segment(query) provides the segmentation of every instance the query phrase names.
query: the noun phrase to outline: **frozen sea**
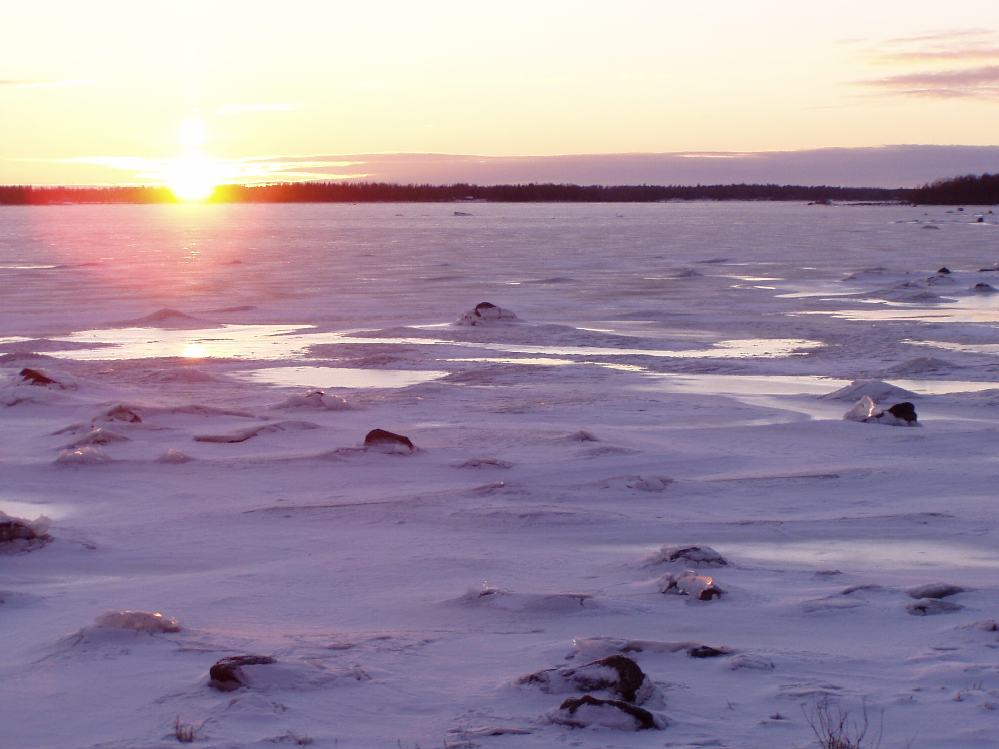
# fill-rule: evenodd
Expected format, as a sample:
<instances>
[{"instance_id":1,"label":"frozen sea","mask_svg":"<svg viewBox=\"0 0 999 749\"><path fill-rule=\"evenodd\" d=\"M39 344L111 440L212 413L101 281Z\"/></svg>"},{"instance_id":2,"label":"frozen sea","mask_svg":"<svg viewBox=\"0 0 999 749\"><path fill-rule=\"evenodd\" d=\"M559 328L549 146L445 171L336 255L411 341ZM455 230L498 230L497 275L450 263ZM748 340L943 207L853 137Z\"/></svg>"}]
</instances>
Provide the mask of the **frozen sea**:
<instances>
[{"instance_id":1,"label":"frozen sea","mask_svg":"<svg viewBox=\"0 0 999 749\"><path fill-rule=\"evenodd\" d=\"M0 748L115 749L177 746L180 726L202 747L584 747L816 747L816 710L842 711L854 727L865 712L884 749L994 749L999 739L999 461L999 215L973 208L700 202L659 204L484 204L53 206L0 208L0 510L15 518L52 520L44 538L0 543ZM630 718L612 705L580 711L571 728L560 705L593 686L595 698L616 697L613 686L520 678L547 669L570 669L623 650L646 673L652 696L642 703L665 728L631 731ZM918 411L918 428L842 419L863 393L883 408L907 400ZM246 667L245 687L226 693L208 686L209 667L224 656L269 655L276 663ZM180 621L180 632L148 632L94 623L107 610L157 612ZM712 579L721 596L674 595L668 581L688 568ZM718 551L726 565L656 558L660 548L697 544ZM417 450L364 448L364 436L375 427L408 436ZM482 301L512 310L518 319L454 324ZM914 590L932 582L959 589L937 599ZM860 379L875 382L832 396Z\"/></svg>"}]
</instances>

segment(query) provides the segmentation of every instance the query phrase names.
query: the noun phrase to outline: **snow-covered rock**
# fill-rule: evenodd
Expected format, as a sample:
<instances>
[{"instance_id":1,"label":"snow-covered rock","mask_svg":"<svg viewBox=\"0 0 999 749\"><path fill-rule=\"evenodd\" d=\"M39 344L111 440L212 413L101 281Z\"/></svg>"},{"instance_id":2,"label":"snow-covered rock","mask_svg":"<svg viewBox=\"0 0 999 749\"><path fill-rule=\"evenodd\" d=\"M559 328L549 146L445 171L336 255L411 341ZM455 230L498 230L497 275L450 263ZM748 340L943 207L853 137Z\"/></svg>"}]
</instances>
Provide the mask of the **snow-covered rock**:
<instances>
[{"instance_id":1,"label":"snow-covered rock","mask_svg":"<svg viewBox=\"0 0 999 749\"><path fill-rule=\"evenodd\" d=\"M579 698L566 699L557 709L548 712L545 717L553 723L579 728L599 728L630 731L650 729L664 729L669 724L664 716L620 700L594 698L590 695L584 695Z\"/></svg>"},{"instance_id":2,"label":"snow-covered rock","mask_svg":"<svg viewBox=\"0 0 999 749\"><path fill-rule=\"evenodd\" d=\"M615 654L577 667L546 669L520 677L516 684L534 686L549 694L605 692L610 699L618 699L632 704L641 705L651 700L661 698L658 689L633 660L623 655Z\"/></svg>"},{"instance_id":3,"label":"snow-covered rock","mask_svg":"<svg viewBox=\"0 0 999 749\"><path fill-rule=\"evenodd\" d=\"M909 614L923 616L955 612L961 610L963 607L957 604L936 598L921 598L911 603L907 604L906 608Z\"/></svg>"},{"instance_id":4,"label":"snow-covered rock","mask_svg":"<svg viewBox=\"0 0 999 749\"><path fill-rule=\"evenodd\" d=\"M351 406L343 397L328 393L321 389L310 389L301 394L288 397L285 401L269 406L273 409L298 408L308 408L335 411L350 410Z\"/></svg>"},{"instance_id":5,"label":"snow-covered rock","mask_svg":"<svg viewBox=\"0 0 999 749\"><path fill-rule=\"evenodd\" d=\"M516 314L509 310L487 302L482 302L471 310L465 312L455 321L455 325L464 326L479 326L491 323L502 322L511 322L520 320Z\"/></svg>"},{"instance_id":6,"label":"snow-covered rock","mask_svg":"<svg viewBox=\"0 0 999 749\"><path fill-rule=\"evenodd\" d=\"M921 599L925 598L940 599L966 591L962 587L949 583L940 583L932 583L915 586L909 588L905 591L909 596L915 599Z\"/></svg>"},{"instance_id":7,"label":"snow-covered rock","mask_svg":"<svg viewBox=\"0 0 999 749\"><path fill-rule=\"evenodd\" d=\"M699 567L723 567L728 565L727 560L718 552L709 546L692 544L693 545L683 545L665 546L645 559L645 565L649 566L666 563L680 563L684 565Z\"/></svg>"},{"instance_id":8,"label":"snow-covered rock","mask_svg":"<svg viewBox=\"0 0 999 749\"><path fill-rule=\"evenodd\" d=\"M163 464L180 464L188 462L192 460L192 458L184 453L174 448L170 448L167 452L155 459L155 462Z\"/></svg>"},{"instance_id":9,"label":"snow-covered rock","mask_svg":"<svg viewBox=\"0 0 999 749\"><path fill-rule=\"evenodd\" d=\"M18 541L30 541L47 537L51 524L51 520L43 515L33 521L12 516L0 511L0 544Z\"/></svg>"},{"instance_id":10,"label":"snow-covered rock","mask_svg":"<svg viewBox=\"0 0 999 749\"><path fill-rule=\"evenodd\" d=\"M733 652L726 648L714 648L697 642L687 641L672 642L649 640L640 640L599 636L583 638L578 637L573 640L574 650L573 656L589 660L595 660L616 653L626 654L637 653L667 654L683 651L692 657L699 658L712 657Z\"/></svg>"}]
</instances>

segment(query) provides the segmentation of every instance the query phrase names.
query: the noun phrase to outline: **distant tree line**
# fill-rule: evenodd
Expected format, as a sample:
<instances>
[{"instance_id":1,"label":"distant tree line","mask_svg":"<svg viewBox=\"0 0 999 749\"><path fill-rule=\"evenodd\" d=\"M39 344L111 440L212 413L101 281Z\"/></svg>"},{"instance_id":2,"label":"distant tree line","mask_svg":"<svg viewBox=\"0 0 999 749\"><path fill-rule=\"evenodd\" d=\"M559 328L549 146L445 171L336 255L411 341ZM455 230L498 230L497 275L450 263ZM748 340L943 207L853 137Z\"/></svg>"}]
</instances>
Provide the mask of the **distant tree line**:
<instances>
[{"instance_id":1,"label":"distant tree line","mask_svg":"<svg viewBox=\"0 0 999 749\"><path fill-rule=\"evenodd\" d=\"M904 202L923 204L999 205L999 175L984 174L980 176L971 175L935 182L916 189L862 188L823 186L728 184L724 185L668 186L642 185L614 186L559 184L529 184L484 186L465 184L450 185L322 182L285 183L257 185L220 185L211 201L221 203L294 203L445 202L472 200L499 202L653 202L677 200L801 201ZM177 202L167 187L158 186L64 187L0 186L0 205L25 205L109 203L143 204Z\"/></svg>"}]
</instances>

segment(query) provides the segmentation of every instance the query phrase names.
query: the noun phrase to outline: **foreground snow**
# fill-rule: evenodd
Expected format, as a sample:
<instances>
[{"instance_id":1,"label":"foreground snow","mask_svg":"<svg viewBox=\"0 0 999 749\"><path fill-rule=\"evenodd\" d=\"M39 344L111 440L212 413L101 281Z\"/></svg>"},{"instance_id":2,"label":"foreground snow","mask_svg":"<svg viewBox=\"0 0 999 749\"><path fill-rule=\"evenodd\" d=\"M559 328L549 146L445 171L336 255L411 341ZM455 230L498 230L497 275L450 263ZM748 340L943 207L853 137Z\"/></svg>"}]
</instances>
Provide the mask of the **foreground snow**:
<instances>
[{"instance_id":1,"label":"foreground snow","mask_svg":"<svg viewBox=\"0 0 999 749\"><path fill-rule=\"evenodd\" d=\"M814 741L808 717L825 698L855 716L884 714L884 747L994 747L999 711L999 647L995 483L999 301L970 289L994 262L999 226L967 227L957 215L903 208L672 206L477 206L476 217L453 220L446 206L227 207L174 215L164 207L10 210L9 262L0 311L0 507L21 537L2 545L0 747L166 747L190 731L196 746L436 747L643 746L797 747ZM922 429L895 429L841 418L859 398L916 404ZM425 382L401 387L332 387L315 370L429 374ZM14 230L42 222L62 243L114 258L67 270L49 247ZM196 237L212 262L193 268L171 256L175 232ZM470 326L452 321L485 300L517 315ZM316 216L337 222L343 245L329 251L308 226ZM291 366L310 381L284 387L264 384L256 375ZM307 266L288 262L288 249L322 255ZM111 215L120 227L112 240L96 237ZM149 245L141 258L123 253L138 237ZM158 263L177 272L149 280Z\"/></svg>"}]
</instances>

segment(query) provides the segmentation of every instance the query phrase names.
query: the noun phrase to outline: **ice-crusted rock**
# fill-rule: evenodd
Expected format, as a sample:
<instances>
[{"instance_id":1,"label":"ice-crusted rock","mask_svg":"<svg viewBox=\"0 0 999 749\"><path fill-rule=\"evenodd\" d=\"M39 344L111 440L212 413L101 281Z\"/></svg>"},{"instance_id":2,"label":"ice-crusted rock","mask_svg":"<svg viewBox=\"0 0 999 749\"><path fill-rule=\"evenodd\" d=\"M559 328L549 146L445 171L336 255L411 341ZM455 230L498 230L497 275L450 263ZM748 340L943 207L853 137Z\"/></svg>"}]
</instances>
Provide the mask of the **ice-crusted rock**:
<instances>
[{"instance_id":1,"label":"ice-crusted rock","mask_svg":"<svg viewBox=\"0 0 999 749\"><path fill-rule=\"evenodd\" d=\"M922 598L906 605L906 609L910 615L924 616L955 612L961 610L963 607L957 604L936 598Z\"/></svg>"},{"instance_id":2,"label":"ice-crusted rock","mask_svg":"<svg viewBox=\"0 0 999 749\"><path fill-rule=\"evenodd\" d=\"M248 666L269 665L277 662L273 657L258 655L243 655L239 656L230 656L219 660L210 668L208 685L220 691L233 691L249 684L251 680L249 676L243 669Z\"/></svg>"},{"instance_id":3,"label":"ice-crusted rock","mask_svg":"<svg viewBox=\"0 0 999 749\"><path fill-rule=\"evenodd\" d=\"M95 624L100 627L114 627L149 632L173 633L181 631L181 625L177 620L171 617L166 617L160 613L153 613L141 611L127 611L109 610L94 619Z\"/></svg>"},{"instance_id":4,"label":"ice-crusted rock","mask_svg":"<svg viewBox=\"0 0 999 749\"><path fill-rule=\"evenodd\" d=\"M700 600L707 601L721 597L724 591L715 584L714 580L711 576L701 575L692 570L685 570L675 575L671 573L664 576L658 582L659 590L665 594L685 595L695 597Z\"/></svg>"},{"instance_id":5,"label":"ice-crusted rock","mask_svg":"<svg viewBox=\"0 0 999 749\"><path fill-rule=\"evenodd\" d=\"M95 445L84 445L84 446L73 448L68 448L60 452L54 462L59 465L94 465L113 461L111 457L102 447Z\"/></svg>"},{"instance_id":6,"label":"ice-crusted rock","mask_svg":"<svg viewBox=\"0 0 999 749\"><path fill-rule=\"evenodd\" d=\"M67 446L72 448L79 447L86 445L106 445L116 442L129 441L129 438L110 429L99 427L92 430L79 439Z\"/></svg>"},{"instance_id":7,"label":"ice-crusted rock","mask_svg":"<svg viewBox=\"0 0 999 749\"><path fill-rule=\"evenodd\" d=\"M915 599L922 599L926 598L935 599L940 599L966 591L962 587L949 583L932 583L910 587L905 591L909 596Z\"/></svg>"},{"instance_id":8,"label":"ice-crusted rock","mask_svg":"<svg viewBox=\"0 0 999 749\"><path fill-rule=\"evenodd\" d=\"M550 711L546 714L547 719L553 723L579 728L597 727L601 728L632 731L651 729L663 729L669 724L664 716L620 700L594 698L590 695L584 695L579 698L568 698L557 709Z\"/></svg>"},{"instance_id":9,"label":"ice-crusted rock","mask_svg":"<svg viewBox=\"0 0 999 749\"><path fill-rule=\"evenodd\" d=\"M698 567L723 567L729 565L726 559L718 552L709 546L692 544L688 545L663 546L660 550L652 554L645 559L645 565L649 566L666 563L678 563Z\"/></svg>"},{"instance_id":10,"label":"ice-crusted rock","mask_svg":"<svg viewBox=\"0 0 999 749\"><path fill-rule=\"evenodd\" d=\"M155 462L162 464L180 464L188 462L192 460L191 457L176 449L170 448L167 452L155 459Z\"/></svg>"},{"instance_id":11,"label":"ice-crusted rock","mask_svg":"<svg viewBox=\"0 0 999 749\"><path fill-rule=\"evenodd\" d=\"M819 397L826 399L830 399L854 401L865 396L876 402L891 399L906 399L919 397L914 393L881 380L871 379L855 380L849 385Z\"/></svg>"},{"instance_id":12,"label":"ice-crusted rock","mask_svg":"<svg viewBox=\"0 0 999 749\"><path fill-rule=\"evenodd\" d=\"M293 408L298 408L302 407L335 411L350 410L351 406L343 397L328 393L321 389L312 389L298 395L293 395L282 402L271 406L272 409Z\"/></svg>"},{"instance_id":13,"label":"ice-crusted rock","mask_svg":"<svg viewBox=\"0 0 999 749\"><path fill-rule=\"evenodd\" d=\"M885 410L878 409L875 403L870 397L865 395L849 410L844 414L843 419L863 423L876 423L894 426L921 426L917 419L915 408L911 402L898 403Z\"/></svg>"},{"instance_id":14,"label":"ice-crusted rock","mask_svg":"<svg viewBox=\"0 0 999 749\"><path fill-rule=\"evenodd\" d=\"M516 314L511 311L488 302L482 302L472 309L464 313L455 321L455 325L464 326L478 326L498 322L510 322L519 320Z\"/></svg>"},{"instance_id":15,"label":"ice-crusted rock","mask_svg":"<svg viewBox=\"0 0 999 749\"><path fill-rule=\"evenodd\" d=\"M661 696L657 688L632 659L622 655L612 655L577 667L546 669L520 677L516 684L534 686L546 693L557 694L576 692L605 692L612 698L639 705Z\"/></svg>"},{"instance_id":16,"label":"ice-crusted rock","mask_svg":"<svg viewBox=\"0 0 999 749\"><path fill-rule=\"evenodd\" d=\"M377 428L368 432L364 441L364 449L395 454L403 454L410 453L416 450L415 446L408 437Z\"/></svg>"},{"instance_id":17,"label":"ice-crusted rock","mask_svg":"<svg viewBox=\"0 0 999 749\"><path fill-rule=\"evenodd\" d=\"M0 510L0 544L18 541L29 541L46 538L51 525L51 520L43 515L33 521L8 515Z\"/></svg>"}]
</instances>

